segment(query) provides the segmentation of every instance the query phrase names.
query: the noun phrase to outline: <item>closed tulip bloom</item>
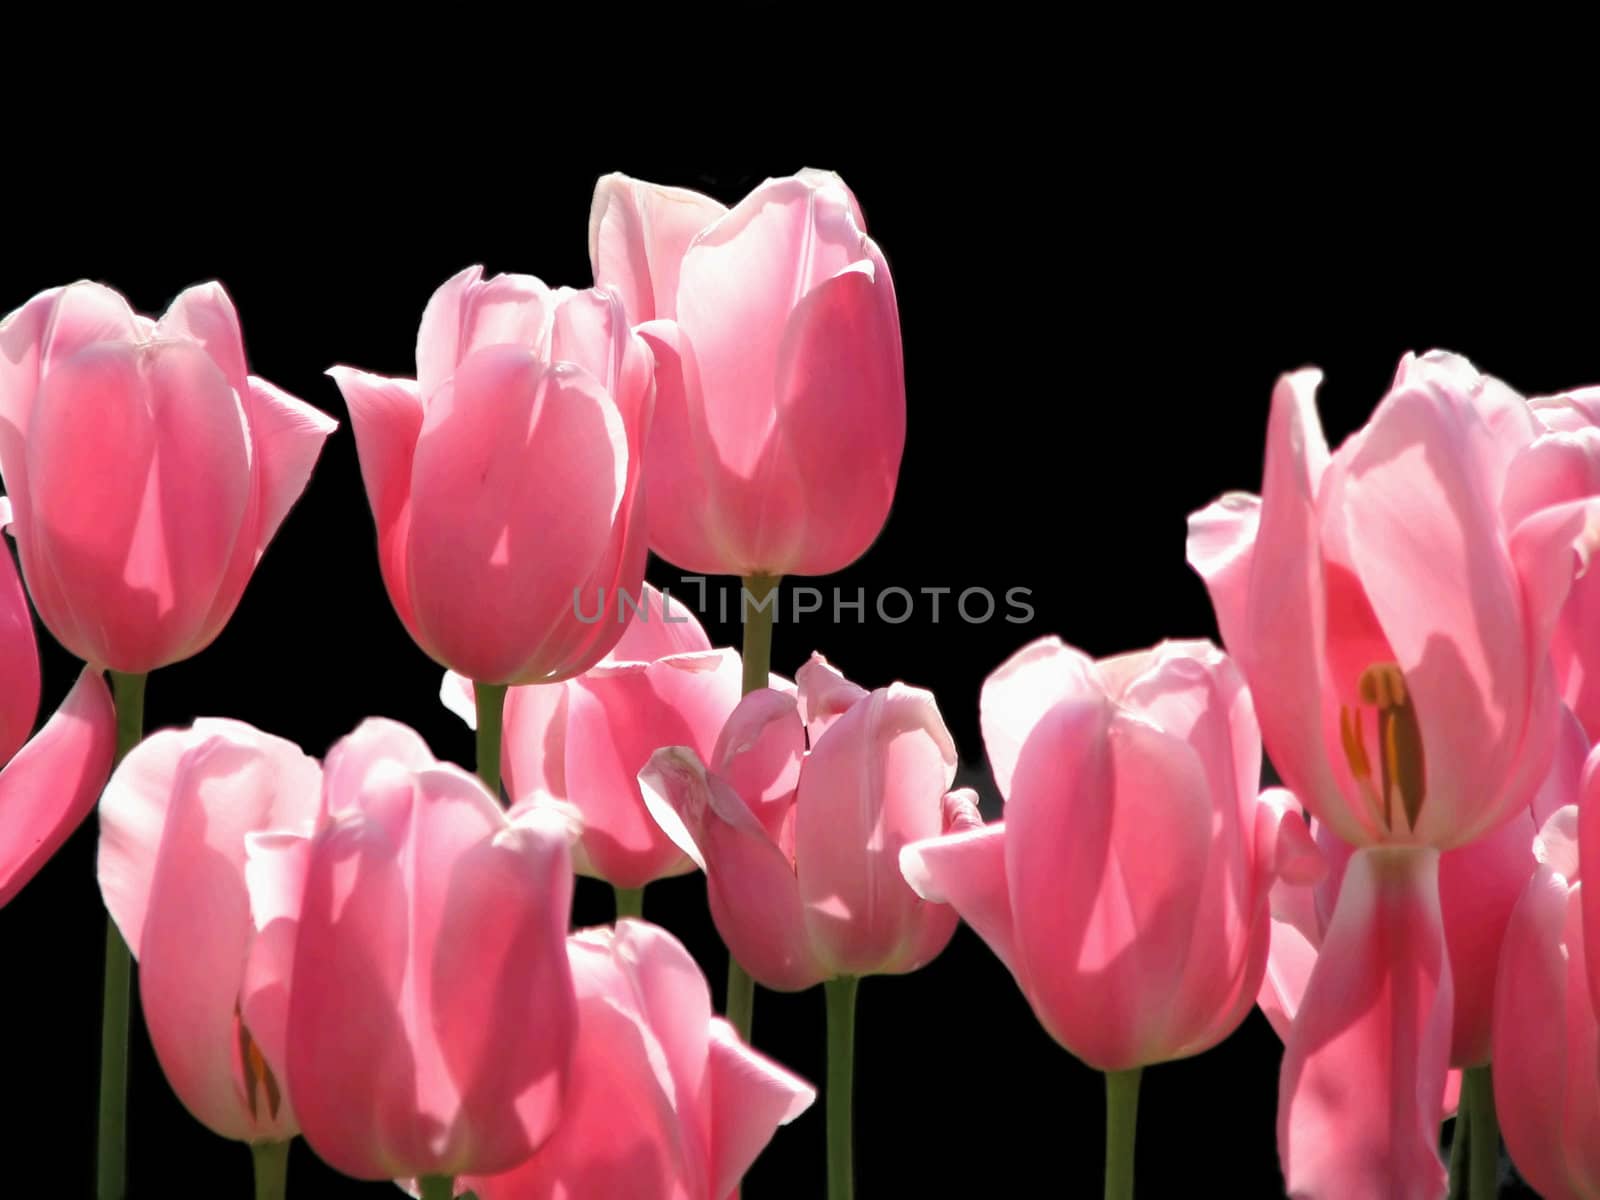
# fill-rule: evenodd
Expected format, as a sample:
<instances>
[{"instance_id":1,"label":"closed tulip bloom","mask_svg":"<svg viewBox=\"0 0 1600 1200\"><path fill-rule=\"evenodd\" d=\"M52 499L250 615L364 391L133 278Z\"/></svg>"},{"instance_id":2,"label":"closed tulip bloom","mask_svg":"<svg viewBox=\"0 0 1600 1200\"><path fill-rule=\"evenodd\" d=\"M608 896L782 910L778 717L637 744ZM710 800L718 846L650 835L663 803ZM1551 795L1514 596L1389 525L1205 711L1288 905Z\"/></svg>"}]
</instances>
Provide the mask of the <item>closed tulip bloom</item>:
<instances>
[{"instance_id":1,"label":"closed tulip bloom","mask_svg":"<svg viewBox=\"0 0 1600 1200\"><path fill-rule=\"evenodd\" d=\"M481 684L523 684L563 680L592 666L614 646L624 627L616 618L618 590L638 596L648 546L642 514L643 447L651 415L653 388L650 351L631 331L615 291L552 289L530 276L502 275L485 280L476 266L453 277L437 291L424 312L418 340L416 380L385 378L344 367L331 370L350 410L362 471L378 534L380 567L394 608L419 646L435 660Z\"/></svg>"},{"instance_id":2,"label":"closed tulip bloom","mask_svg":"<svg viewBox=\"0 0 1600 1200\"><path fill-rule=\"evenodd\" d=\"M764 182L730 210L705 196L609 174L597 183L590 220L590 256L597 285L616 287L657 358L657 417L648 448L648 511L652 549L685 570L743 576L820 575L840 570L859 557L879 534L893 500L905 438L905 394L898 311L888 267L844 181L829 172L809 170Z\"/></svg>"},{"instance_id":3,"label":"closed tulip bloom","mask_svg":"<svg viewBox=\"0 0 1600 1200\"><path fill-rule=\"evenodd\" d=\"M141 1005L153 1047L173 1090L196 1118L218 1135L248 1142L285 1141L298 1130L285 1079L283 1007L289 965L271 936L259 937L257 918L271 905L274 918L296 919L299 894L266 892L251 886L252 861L275 852L274 841L304 840L314 831L321 811L321 768L295 746L240 722L204 719L188 730L159 732L140 744L119 765L102 799L98 874L105 905L139 963Z\"/></svg>"},{"instance_id":4,"label":"closed tulip bloom","mask_svg":"<svg viewBox=\"0 0 1600 1200\"><path fill-rule=\"evenodd\" d=\"M110 772L116 737L116 721L110 694L99 672L87 667L55 715L29 740L38 712L41 688L37 647L26 597L9 550L0 538L0 724L0 907L7 903L31 879L91 811ZM0 495L0 531L11 523L10 499Z\"/></svg>"},{"instance_id":5,"label":"closed tulip bloom","mask_svg":"<svg viewBox=\"0 0 1600 1200\"><path fill-rule=\"evenodd\" d=\"M869 693L847 681L816 654L798 674L798 698L767 688L746 695L730 717L707 764L687 746L656 751L638 778L646 801L663 830L706 872L711 913L729 950L757 982L776 990L793 992L836 977L904 973L922 967L945 948L958 920L952 908L923 900L906 885L897 862L902 845L979 822L973 793L948 791L956 768L956 752L931 694L898 683Z\"/></svg>"},{"instance_id":6,"label":"closed tulip bloom","mask_svg":"<svg viewBox=\"0 0 1600 1200\"><path fill-rule=\"evenodd\" d=\"M646 584L621 640L601 663L565 683L512 688L506 697L502 760L503 779L514 805L526 799L537 804L550 797L570 801L582 819L582 833L574 849L575 871L629 890L695 869L695 864L649 816L636 777L655 749L684 744L709 759L722 729L742 695L742 670L737 651L714 648L695 617ZM441 691L444 704L475 728L476 712L470 680L448 672Z\"/></svg>"},{"instance_id":7,"label":"closed tulip bloom","mask_svg":"<svg viewBox=\"0 0 1600 1200\"><path fill-rule=\"evenodd\" d=\"M1552 631L1596 533L1593 493L1569 486L1581 447L1551 433L1523 398L1458 357L1438 353L1407 358L1369 423L1330 454L1313 405L1319 372L1302 370L1281 380L1273 396L1262 496L1230 495L1190 518L1189 559L1208 584L1220 628L1255 697L1266 747L1288 787L1331 832L1356 847L1286 1051L1280 1089L1280 1153L1291 1194L1432 1197L1444 1187L1434 1119L1449 1057L1454 996L1439 900L1439 851L1467 845L1527 806L1549 767L1560 730L1560 702L1549 654Z\"/></svg>"},{"instance_id":8,"label":"closed tulip bloom","mask_svg":"<svg viewBox=\"0 0 1600 1200\"><path fill-rule=\"evenodd\" d=\"M134 313L120 295L96 283L79 283L41 293L0 323L0 471L14 508L14 528L25 579L42 622L67 649L93 666L140 674L195 654L214 640L232 614L263 552L304 487L325 440L336 422L248 372L237 317L227 294L214 282L184 291L157 322Z\"/></svg>"},{"instance_id":9,"label":"closed tulip bloom","mask_svg":"<svg viewBox=\"0 0 1600 1200\"><path fill-rule=\"evenodd\" d=\"M288 990L286 1036L287 1082L305 1139L326 1162L348 1175L373 1180L504 1172L524 1161L547 1139L559 1120L573 1046L576 1004L565 941L572 886L567 825L542 810L514 824L475 778L434 760L416 735L389 722L369 722L327 756L323 800L331 821L308 845Z\"/></svg>"},{"instance_id":10,"label":"closed tulip bloom","mask_svg":"<svg viewBox=\"0 0 1600 1200\"><path fill-rule=\"evenodd\" d=\"M1501 1131L1517 1171L1547 1200L1591 1200L1600 1194L1600 1037L1587 979L1594 961L1586 933L1588 912L1579 864L1579 810L1568 806L1551 817L1540 833L1537 850L1540 865L1516 907L1506 933L1500 961L1493 1034L1493 1084Z\"/></svg>"},{"instance_id":11,"label":"closed tulip bloom","mask_svg":"<svg viewBox=\"0 0 1600 1200\"><path fill-rule=\"evenodd\" d=\"M523 1165L504 1175L467 1180L481 1200L565 1200L569 1197L626 1197L630 1200L726 1200L775 1131L807 1109L816 1097L813 1087L744 1046L728 1023L712 1015L710 991L695 961L670 934L652 925L626 918L610 928L572 934L567 945L578 997L578 1032L571 1084L560 1125L551 1140Z\"/></svg>"},{"instance_id":12,"label":"closed tulip bloom","mask_svg":"<svg viewBox=\"0 0 1600 1200\"><path fill-rule=\"evenodd\" d=\"M1303 820L1281 792L1258 793L1260 746L1249 694L1228 658L1206 642L1168 642L1146 651L1096 662L1052 637L1028 645L991 675L983 687L980 712L986 748L1006 805L1004 821L909 847L901 854L906 876L922 895L949 902L1008 966L1047 1032L1079 1058L1103 1071L1122 1071L1202 1052L1232 1033L1254 1003L1266 964L1270 929L1269 891L1275 879L1311 880L1322 867Z\"/></svg>"}]
</instances>

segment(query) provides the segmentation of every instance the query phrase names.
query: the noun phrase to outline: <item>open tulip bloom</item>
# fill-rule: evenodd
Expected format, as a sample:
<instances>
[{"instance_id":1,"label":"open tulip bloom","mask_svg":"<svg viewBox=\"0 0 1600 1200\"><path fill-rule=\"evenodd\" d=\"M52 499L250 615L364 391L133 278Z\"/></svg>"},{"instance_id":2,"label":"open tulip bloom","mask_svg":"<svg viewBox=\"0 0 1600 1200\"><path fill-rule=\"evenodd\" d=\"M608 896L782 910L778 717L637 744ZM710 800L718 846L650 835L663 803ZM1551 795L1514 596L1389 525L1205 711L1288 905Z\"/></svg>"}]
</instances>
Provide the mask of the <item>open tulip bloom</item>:
<instances>
[{"instance_id":1,"label":"open tulip bloom","mask_svg":"<svg viewBox=\"0 0 1600 1200\"><path fill-rule=\"evenodd\" d=\"M780 580L841 571L866 553L889 517L906 442L907 397L896 286L853 192L836 174L809 170L763 182L734 204L612 173L596 183L587 227L592 289L469 267L439 285L421 315L411 379L330 369L348 410L388 601L417 648L445 670L440 699L476 731L476 773L442 762L407 725L368 717L318 760L283 738L223 717L142 737L145 678L219 638L337 423L249 370L238 318L221 284L189 287L156 319L96 282L45 290L0 321L0 901L8 905L98 805L98 883L108 918L97 1166L98 1200L124 1200L126 1040L133 961L149 1042L174 1095L200 1124L251 1149L258 1200L283 1200L294 1138L338 1172L441 1200L740 1200L747 1169L818 1091L752 1047L753 987L825 993L827 1198L852 1200L855 1001L862 976L913 974L941 954L964 919L1005 967L1049 1038L1105 1076L1107 1200L1130 1200L1143 1068L1210 1051L1258 1005L1283 1040L1275 1136L1286 1192L1303 1200L1492 1200L1501 1147L1547 1198L1600 1199L1600 892L1582 885L1600 845L1600 528L1600 387L1529 399L1453 354L1407 355L1367 423L1330 449L1316 409L1317 370L1284 375L1272 393L1260 496L1231 492L1189 518L1187 558L1206 586L1223 644L1179 639L1097 661L1053 636L1027 643L984 680L977 710L1003 816L985 824L934 695L901 682L868 691L813 654L790 683L770 672ZM686 946L641 918L645 886L698 870L729 961L725 1016ZM683 570L740 579L742 647L725 649L643 577L650 551ZM35 621L84 666L47 721ZM615 923L572 930L575 873L615 889ZM1454 1116L1449 1172L1437 1147ZM1283 785L1262 788L1264 751Z\"/></svg>"}]
</instances>

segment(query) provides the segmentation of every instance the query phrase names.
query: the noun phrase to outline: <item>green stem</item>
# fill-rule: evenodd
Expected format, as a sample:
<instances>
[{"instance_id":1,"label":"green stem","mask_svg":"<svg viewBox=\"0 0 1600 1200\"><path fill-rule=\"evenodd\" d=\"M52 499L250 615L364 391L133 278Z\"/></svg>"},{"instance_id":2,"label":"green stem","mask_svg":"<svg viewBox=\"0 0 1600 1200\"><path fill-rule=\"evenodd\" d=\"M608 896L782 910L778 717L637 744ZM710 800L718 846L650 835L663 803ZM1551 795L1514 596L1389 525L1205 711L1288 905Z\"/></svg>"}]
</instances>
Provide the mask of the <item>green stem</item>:
<instances>
[{"instance_id":1,"label":"green stem","mask_svg":"<svg viewBox=\"0 0 1600 1200\"><path fill-rule=\"evenodd\" d=\"M290 1141L259 1142L251 1144L255 1183L255 1200L285 1200Z\"/></svg>"},{"instance_id":2,"label":"green stem","mask_svg":"<svg viewBox=\"0 0 1600 1200\"><path fill-rule=\"evenodd\" d=\"M644 888L629 889L614 887L616 914L618 920L625 917L642 918L643 914Z\"/></svg>"},{"instance_id":3,"label":"green stem","mask_svg":"<svg viewBox=\"0 0 1600 1200\"><path fill-rule=\"evenodd\" d=\"M1106 1072L1106 1156L1104 1197L1108 1200L1132 1200L1134 1192L1135 1141L1138 1100L1142 1068Z\"/></svg>"},{"instance_id":4,"label":"green stem","mask_svg":"<svg viewBox=\"0 0 1600 1200\"><path fill-rule=\"evenodd\" d=\"M419 1182L420 1200L452 1200L454 1189L454 1179L450 1177L431 1176L422 1178Z\"/></svg>"},{"instance_id":5,"label":"green stem","mask_svg":"<svg viewBox=\"0 0 1600 1200\"><path fill-rule=\"evenodd\" d=\"M779 581L778 577L755 575L742 580L741 600L743 680L742 693L746 694L766 687L769 681L773 625L778 601L775 594ZM730 952L725 1016L746 1044L751 1044L755 982Z\"/></svg>"},{"instance_id":6,"label":"green stem","mask_svg":"<svg viewBox=\"0 0 1600 1200\"><path fill-rule=\"evenodd\" d=\"M129 1016L132 970L131 954L114 922L108 916L105 951L97 1157L97 1200L122 1200L126 1190L126 1112ZM116 712L117 732L114 763L118 763L142 740L146 674L125 674L113 671L110 676Z\"/></svg>"},{"instance_id":7,"label":"green stem","mask_svg":"<svg viewBox=\"0 0 1600 1200\"><path fill-rule=\"evenodd\" d=\"M1464 1103L1460 1103L1454 1122L1448 1171L1449 1185L1448 1194L1449 1200L1465 1200L1467 1183L1466 1172L1469 1125L1467 1109Z\"/></svg>"},{"instance_id":8,"label":"green stem","mask_svg":"<svg viewBox=\"0 0 1600 1200\"><path fill-rule=\"evenodd\" d=\"M1494 1103L1491 1066L1486 1065L1463 1070L1462 1091L1462 1106L1469 1110L1468 1133L1470 1140L1467 1153L1468 1199L1473 1200L1494 1200L1498 1190L1499 1132Z\"/></svg>"},{"instance_id":9,"label":"green stem","mask_svg":"<svg viewBox=\"0 0 1600 1200\"><path fill-rule=\"evenodd\" d=\"M506 685L474 683L476 707L476 743L477 773L497 802L501 797L501 769L503 724L505 700L508 689Z\"/></svg>"},{"instance_id":10,"label":"green stem","mask_svg":"<svg viewBox=\"0 0 1600 1200\"><path fill-rule=\"evenodd\" d=\"M827 1151L828 1200L851 1200L854 1193L852 1115L855 1024L858 978L847 976L827 981L824 985L827 1011L827 1066L825 1104Z\"/></svg>"}]
</instances>

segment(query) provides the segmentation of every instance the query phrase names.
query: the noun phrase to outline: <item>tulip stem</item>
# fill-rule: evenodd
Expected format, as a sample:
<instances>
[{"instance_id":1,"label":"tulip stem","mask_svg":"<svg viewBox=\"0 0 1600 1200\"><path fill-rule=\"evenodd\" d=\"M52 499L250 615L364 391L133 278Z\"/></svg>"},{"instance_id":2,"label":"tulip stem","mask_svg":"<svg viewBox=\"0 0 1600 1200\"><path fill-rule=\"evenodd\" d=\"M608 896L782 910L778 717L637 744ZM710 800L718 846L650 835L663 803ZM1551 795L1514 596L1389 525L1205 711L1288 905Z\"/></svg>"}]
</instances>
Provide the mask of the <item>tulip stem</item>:
<instances>
[{"instance_id":1,"label":"tulip stem","mask_svg":"<svg viewBox=\"0 0 1600 1200\"><path fill-rule=\"evenodd\" d=\"M450 1177L436 1176L429 1176L419 1180L420 1200L452 1200L454 1189L454 1179Z\"/></svg>"},{"instance_id":2,"label":"tulip stem","mask_svg":"<svg viewBox=\"0 0 1600 1200\"><path fill-rule=\"evenodd\" d=\"M285 1200L290 1144L289 1140L251 1143L254 1170L255 1188L255 1200Z\"/></svg>"},{"instance_id":3,"label":"tulip stem","mask_svg":"<svg viewBox=\"0 0 1600 1200\"><path fill-rule=\"evenodd\" d=\"M1469 1135L1469 1123L1466 1105L1459 1103L1452 1134L1448 1174L1449 1182L1448 1197L1452 1200L1461 1200L1465 1197L1467 1150Z\"/></svg>"},{"instance_id":4,"label":"tulip stem","mask_svg":"<svg viewBox=\"0 0 1600 1200\"><path fill-rule=\"evenodd\" d=\"M501 798L501 769L503 720L507 686L474 682L476 709L476 745L477 773L491 794L498 802Z\"/></svg>"},{"instance_id":5,"label":"tulip stem","mask_svg":"<svg viewBox=\"0 0 1600 1200\"><path fill-rule=\"evenodd\" d=\"M851 1200L854 1192L852 1112L855 1026L858 977L843 976L824 983L827 1013L827 1066L825 1104L828 1172L828 1200Z\"/></svg>"},{"instance_id":6,"label":"tulip stem","mask_svg":"<svg viewBox=\"0 0 1600 1200\"><path fill-rule=\"evenodd\" d=\"M132 956L114 921L108 915L105 951L97 1158L97 1200L123 1200L126 1188L126 1100ZM114 763L119 763L142 740L146 674L128 674L112 671L110 675L115 705L117 732Z\"/></svg>"},{"instance_id":7,"label":"tulip stem","mask_svg":"<svg viewBox=\"0 0 1600 1200\"><path fill-rule=\"evenodd\" d=\"M1468 1200L1493 1200L1498 1191L1499 1133L1494 1101L1491 1066L1464 1069L1462 1081L1462 1107L1469 1110L1468 1133L1470 1140L1467 1153Z\"/></svg>"},{"instance_id":8,"label":"tulip stem","mask_svg":"<svg viewBox=\"0 0 1600 1200\"><path fill-rule=\"evenodd\" d=\"M616 919L620 920L625 917L642 918L643 914L644 888L629 889L614 887L616 914Z\"/></svg>"},{"instance_id":9,"label":"tulip stem","mask_svg":"<svg viewBox=\"0 0 1600 1200\"><path fill-rule=\"evenodd\" d=\"M1133 1200L1134 1190L1135 1141L1138 1101L1142 1067L1128 1070L1106 1072L1106 1135L1105 1200Z\"/></svg>"},{"instance_id":10,"label":"tulip stem","mask_svg":"<svg viewBox=\"0 0 1600 1200\"><path fill-rule=\"evenodd\" d=\"M770 673L773 623L778 602L776 595L780 577L753 574L742 580L740 611L742 626L742 694L747 694L767 687ZM730 951L725 1015L747 1045L752 1042L755 983Z\"/></svg>"}]
</instances>

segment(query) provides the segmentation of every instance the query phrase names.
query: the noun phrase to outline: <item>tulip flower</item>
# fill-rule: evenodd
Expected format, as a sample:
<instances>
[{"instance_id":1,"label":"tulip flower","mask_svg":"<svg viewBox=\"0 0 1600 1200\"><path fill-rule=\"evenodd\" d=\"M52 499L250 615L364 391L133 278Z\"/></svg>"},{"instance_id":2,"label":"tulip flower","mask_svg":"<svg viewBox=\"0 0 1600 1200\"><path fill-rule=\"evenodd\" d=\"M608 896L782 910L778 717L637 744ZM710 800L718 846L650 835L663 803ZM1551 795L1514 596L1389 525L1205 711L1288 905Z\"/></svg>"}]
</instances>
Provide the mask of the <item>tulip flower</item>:
<instances>
[{"instance_id":1,"label":"tulip flower","mask_svg":"<svg viewBox=\"0 0 1600 1200\"><path fill-rule=\"evenodd\" d=\"M287 1143L297 1132L293 1103L286 1086L282 1003L289 964L261 915L295 921L299 891L263 889L261 863L282 841L301 842L314 831L320 817L322 774L319 764L291 744L238 721L201 720L188 730L161 731L140 744L117 766L100 805L99 881L106 906L140 967L141 1006L156 1055L175 1093L194 1117L220 1136L251 1143L259 1173L282 1170Z\"/></svg>"},{"instance_id":2,"label":"tulip flower","mask_svg":"<svg viewBox=\"0 0 1600 1200\"><path fill-rule=\"evenodd\" d=\"M651 882L695 870L695 863L659 827L646 808L636 776L655 749L683 744L709 760L722 729L741 696L741 664L736 650L715 650L696 619L646 583L636 611L617 645L601 663L566 683L512 688L506 697L502 773L511 800L570 799L582 818L582 834L573 851L576 872L608 881L617 890L620 914L641 902L637 892ZM452 671L446 675L441 694L445 705L475 727L476 715L471 682Z\"/></svg>"},{"instance_id":3,"label":"tulip flower","mask_svg":"<svg viewBox=\"0 0 1600 1200\"><path fill-rule=\"evenodd\" d=\"M227 294L214 282L185 290L157 322L135 314L120 295L96 283L79 283L41 293L0 323L0 473L11 499L22 572L41 620L62 645L93 666L136 675L190 657L213 641L232 614L262 554L306 484L325 439L337 426L330 418L248 372L237 317Z\"/></svg>"},{"instance_id":4,"label":"tulip flower","mask_svg":"<svg viewBox=\"0 0 1600 1200\"><path fill-rule=\"evenodd\" d=\"M982 690L980 712L986 750L1006 806L1004 821L910 846L900 855L907 879L922 896L950 903L1010 969L1044 1028L1069 1051L1108 1075L1107 1196L1132 1195L1133 1126L1140 1072L1147 1065L1200 1053L1227 1037L1247 1015L1261 985L1270 936L1269 889L1278 877L1308 883L1323 867L1305 824L1280 791L1258 794L1261 752L1250 696L1233 664L1208 642L1179 642L1096 662L1052 637L1027 645L991 675Z\"/></svg>"},{"instance_id":5,"label":"tulip flower","mask_svg":"<svg viewBox=\"0 0 1600 1200\"><path fill-rule=\"evenodd\" d=\"M53 718L29 741L40 703L40 677L37 647L27 600L9 550L0 541L0 676L5 682L0 694L0 907L9 902L61 846L92 809L111 770L116 734L116 721L110 694L98 671L87 667ZM11 523L10 499L0 495L0 531Z\"/></svg>"},{"instance_id":6,"label":"tulip flower","mask_svg":"<svg viewBox=\"0 0 1600 1200\"><path fill-rule=\"evenodd\" d=\"M560 1117L573 1048L576 1002L565 942L572 887L566 823L543 808L513 823L474 776L435 761L414 733L386 722L370 722L329 754L324 771L324 805L330 820L305 847L303 894L294 931L285 1021L286 1080L303 1135L314 1150L335 1169L362 1179L423 1179L425 1194L448 1193L451 1176L507 1172L531 1156L549 1138Z\"/></svg>"},{"instance_id":7,"label":"tulip flower","mask_svg":"<svg viewBox=\"0 0 1600 1200\"><path fill-rule=\"evenodd\" d=\"M709 988L689 953L667 931L626 918L612 928L571 934L568 949L578 1000L578 1031L570 1087L557 1132L530 1160L506 1174L467 1181L480 1200L563 1200L568 1197L627 1197L642 1200L726 1200L775 1131L807 1109L817 1094L809 1085L746 1047L726 1022L712 1015Z\"/></svg>"},{"instance_id":8,"label":"tulip flower","mask_svg":"<svg viewBox=\"0 0 1600 1200\"><path fill-rule=\"evenodd\" d=\"M879 535L894 495L905 438L905 395L898 312L889 269L844 181L829 172L806 170L792 177L767 180L730 210L706 197L613 174L599 180L588 229L595 283L615 287L656 356L658 400L648 453L650 542L656 553L688 571L764 578L834 573L857 559Z\"/></svg>"},{"instance_id":9,"label":"tulip flower","mask_svg":"<svg viewBox=\"0 0 1600 1200\"><path fill-rule=\"evenodd\" d=\"M410 634L430 657L481 685L559 682L599 662L622 635L618 592L638 596L647 550L641 510L643 451L653 395L651 358L642 340L630 332L621 301L613 290L552 290L530 276L502 275L486 280L475 266L446 281L426 306L418 339L416 380L385 378L344 367L331 369L350 411L363 477L378 532L380 567L391 601Z\"/></svg>"},{"instance_id":10,"label":"tulip flower","mask_svg":"<svg viewBox=\"0 0 1600 1200\"><path fill-rule=\"evenodd\" d=\"M958 917L949 907L923 900L906 885L897 862L902 845L979 823L972 792L949 792L958 759L932 694L899 684L867 693L814 655L798 674L798 698L769 688L750 693L733 710L708 765L688 746L657 750L638 777L645 801L667 835L706 872L711 914L732 955L761 984L783 992L826 983L829 1014L830 1071L828 1088L829 1200L851 1194L849 1102L856 986L861 975L910 973L938 956L952 936Z\"/></svg>"},{"instance_id":11,"label":"tulip flower","mask_svg":"<svg viewBox=\"0 0 1600 1200\"><path fill-rule=\"evenodd\" d=\"M1542 828L1536 849L1540 866L1522 894L1508 926L1500 959L1493 1027L1493 1089L1507 1148L1523 1178L1548 1200L1581 1200L1600 1196L1600 1031L1588 984L1595 959L1580 869L1579 825L1590 817L1571 806L1559 810ZM1586 787L1586 806L1594 793Z\"/></svg>"},{"instance_id":12,"label":"tulip flower","mask_svg":"<svg viewBox=\"0 0 1600 1200\"><path fill-rule=\"evenodd\" d=\"M1453 355L1408 356L1370 422L1330 454L1314 411L1315 370L1285 376L1273 395L1262 497L1230 495L1190 518L1189 556L1210 591L1221 631L1255 698L1266 748L1288 788L1330 831L1356 848L1286 1049L1280 1085L1279 1150L1291 1194L1433 1197L1444 1187L1435 1120L1448 1066L1453 992L1438 892L1439 852L1468 844L1528 805L1551 760L1560 727L1560 703L1548 657L1551 631L1594 538L1593 498L1561 488L1571 447L1551 437L1523 399Z\"/></svg>"}]
</instances>

